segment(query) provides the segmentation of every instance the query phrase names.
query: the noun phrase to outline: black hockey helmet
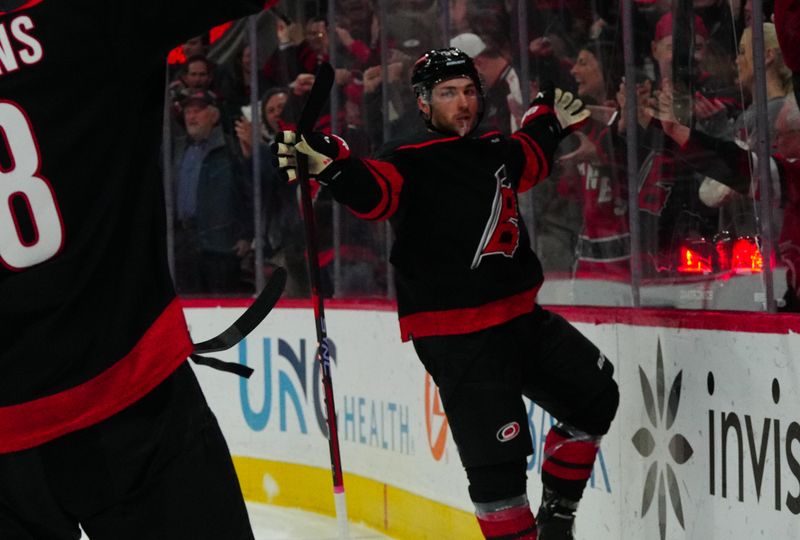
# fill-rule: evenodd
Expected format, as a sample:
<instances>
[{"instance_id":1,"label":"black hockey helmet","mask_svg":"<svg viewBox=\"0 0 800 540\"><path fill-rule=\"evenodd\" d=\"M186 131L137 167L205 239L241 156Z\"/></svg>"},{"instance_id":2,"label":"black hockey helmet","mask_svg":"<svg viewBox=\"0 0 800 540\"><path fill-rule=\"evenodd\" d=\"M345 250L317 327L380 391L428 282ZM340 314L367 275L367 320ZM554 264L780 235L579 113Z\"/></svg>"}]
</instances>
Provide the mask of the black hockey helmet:
<instances>
[{"instance_id":1,"label":"black hockey helmet","mask_svg":"<svg viewBox=\"0 0 800 540\"><path fill-rule=\"evenodd\" d=\"M466 53L455 47L430 50L423 54L416 62L413 68L411 80L412 87L416 95L426 101L430 100L432 88L442 82L450 79L464 77L471 79L476 86L479 98L479 103L477 119L470 133L474 132L482 120L485 108L483 87L481 79L472 59ZM431 116L419 111L428 128L435 131L441 131L433 125Z\"/></svg>"},{"instance_id":2,"label":"black hockey helmet","mask_svg":"<svg viewBox=\"0 0 800 540\"><path fill-rule=\"evenodd\" d=\"M413 68L411 80L412 87L418 96L428 95L432 88L437 84L446 80L461 77L467 77L473 80L478 90L479 95L483 96L483 89L481 80L473 61L467 54L455 47L430 50L423 54L416 62Z\"/></svg>"}]
</instances>

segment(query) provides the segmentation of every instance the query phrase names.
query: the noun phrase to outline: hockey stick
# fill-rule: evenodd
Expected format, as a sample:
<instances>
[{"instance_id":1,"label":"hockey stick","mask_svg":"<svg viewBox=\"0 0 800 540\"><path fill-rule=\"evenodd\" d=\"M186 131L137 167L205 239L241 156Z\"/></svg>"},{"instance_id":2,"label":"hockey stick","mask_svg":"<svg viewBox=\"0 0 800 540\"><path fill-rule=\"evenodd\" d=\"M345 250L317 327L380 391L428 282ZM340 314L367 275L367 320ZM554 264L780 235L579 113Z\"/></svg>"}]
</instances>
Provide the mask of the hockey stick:
<instances>
[{"instance_id":1,"label":"hockey stick","mask_svg":"<svg viewBox=\"0 0 800 540\"><path fill-rule=\"evenodd\" d=\"M272 310L282 295L287 279L287 271L281 267L276 267L268 283L250 307L227 329L216 337L194 345L194 350L190 358L197 364L205 365L218 370L232 372L248 379L253 372L252 368L238 364L222 361L215 358L200 356L200 354L218 352L232 348L253 330Z\"/></svg>"},{"instance_id":2,"label":"hockey stick","mask_svg":"<svg viewBox=\"0 0 800 540\"><path fill-rule=\"evenodd\" d=\"M297 178L300 185L303 215L307 248L308 264L318 344L317 358L321 363L327 417L329 446L333 478L334 501L341 539L348 539L348 523L333 390L330 368L330 352L324 314L324 306L321 289L321 273L319 264L317 230L309 180L308 156L297 152ZM298 136L311 133L328 98L334 82L334 71L329 63L325 62L318 67L314 83L298 124Z\"/></svg>"}]
</instances>

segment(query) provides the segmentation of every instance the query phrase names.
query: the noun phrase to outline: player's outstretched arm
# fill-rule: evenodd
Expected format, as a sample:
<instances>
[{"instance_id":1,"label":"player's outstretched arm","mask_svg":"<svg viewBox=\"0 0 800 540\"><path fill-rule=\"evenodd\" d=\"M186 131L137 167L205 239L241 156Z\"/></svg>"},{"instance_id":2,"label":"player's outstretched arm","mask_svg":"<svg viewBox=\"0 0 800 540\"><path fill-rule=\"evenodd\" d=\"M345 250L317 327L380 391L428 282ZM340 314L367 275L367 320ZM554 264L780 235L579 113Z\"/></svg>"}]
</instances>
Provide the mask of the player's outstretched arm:
<instances>
[{"instance_id":1,"label":"player's outstretched arm","mask_svg":"<svg viewBox=\"0 0 800 540\"><path fill-rule=\"evenodd\" d=\"M584 106L583 102L571 93L553 87L552 83L546 83L533 101L523 117L521 127L511 138L519 142L525 165L519 188L522 192L543 180L549 175L556 149L561 141L571 133L584 125L591 114Z\"/></svg>"},{"instance_id":2,"label":"player's outstretched arm","mask_svg":"<svg viewBox=\"0 0 800 540\"><path fill-rule=\"evenodd\" d=\"M384 161L361 159L351 157L348 145L341 137L315 132L299 137L295 132L285 131L278 134L272 148L277 158L277 165L283 177L290 183L296 181L296 156L298 152L308 156L310 175L322 185L327 187L337 201L349 207L357 217L369 220L386 220L396 211L403 182L402 176L392 164Z\"/></svg>"}]
</instances>

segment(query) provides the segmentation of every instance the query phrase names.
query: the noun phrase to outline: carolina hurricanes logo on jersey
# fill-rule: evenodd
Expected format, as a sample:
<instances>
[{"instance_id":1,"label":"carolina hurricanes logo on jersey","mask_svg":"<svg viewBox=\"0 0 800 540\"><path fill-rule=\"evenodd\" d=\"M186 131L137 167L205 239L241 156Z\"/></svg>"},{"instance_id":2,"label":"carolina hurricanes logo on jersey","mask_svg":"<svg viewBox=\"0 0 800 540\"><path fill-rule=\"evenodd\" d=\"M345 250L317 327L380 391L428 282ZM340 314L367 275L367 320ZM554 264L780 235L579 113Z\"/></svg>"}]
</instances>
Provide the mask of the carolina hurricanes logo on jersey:
<instances>
[{"instance_id":1,"label":"carolina hurricanes logo on jersey","mask_svg":"<svg viewBox=\"0 0 800 540\"><path fill-rule=\"evenodd\" d=\"M519 245L519 218L515 194L507 175L506 166L502 165L495 173L497 187L490 216L470 269L478 268L484 256L493 255L502 255L509 258L513 257Z\"/></svg>"},{"instance_id":2,"label":"carolina hurricanes logo on jersey","mask_svg":"<svg viewBox=\"0 0 800 540\"><path fill-rule=\"evenodd\" d=\"M664 173L662 169L666 169L668 174L670 163L664 156L650 154L642 168L643 179L640 184L638 196L639 206L640 210L656 216L660 216L666 206L671 194L674 181L669 175Z\"/></svg>"}]
</instances>

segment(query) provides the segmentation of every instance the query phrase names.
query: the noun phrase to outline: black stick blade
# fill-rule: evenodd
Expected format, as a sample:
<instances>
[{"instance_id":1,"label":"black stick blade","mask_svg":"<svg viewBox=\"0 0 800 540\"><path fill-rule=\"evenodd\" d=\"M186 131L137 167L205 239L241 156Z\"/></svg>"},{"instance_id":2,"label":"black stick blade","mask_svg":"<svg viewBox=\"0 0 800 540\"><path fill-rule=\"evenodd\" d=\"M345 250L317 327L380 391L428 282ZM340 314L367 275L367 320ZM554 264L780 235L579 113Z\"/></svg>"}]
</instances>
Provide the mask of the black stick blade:
<instances>
[{"instance_id":1,"label":"black stick blade","mask_svg":"<svg viewBox=\"0 0 800 540\"><path fill-rule=\"evenodd\" d=\"M281 267L277 267L264 289L251 306L226 330L216 337L195 345L194 354L223 351L229 349L237 344L255 328L269 313L277 303L283 292L287 278L287 271Z\"/></svg>"}]
</instances>

